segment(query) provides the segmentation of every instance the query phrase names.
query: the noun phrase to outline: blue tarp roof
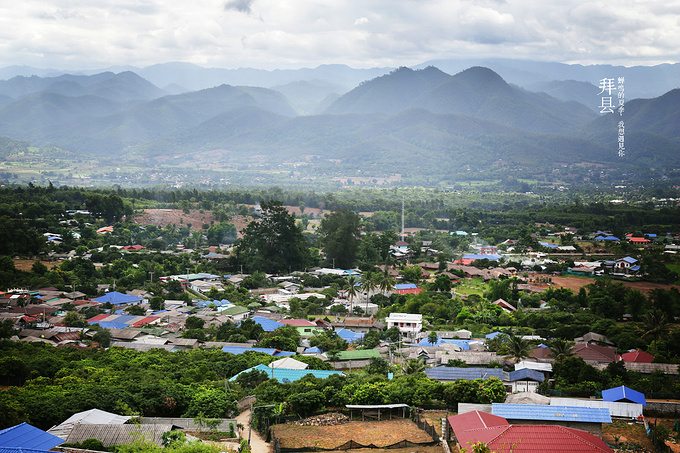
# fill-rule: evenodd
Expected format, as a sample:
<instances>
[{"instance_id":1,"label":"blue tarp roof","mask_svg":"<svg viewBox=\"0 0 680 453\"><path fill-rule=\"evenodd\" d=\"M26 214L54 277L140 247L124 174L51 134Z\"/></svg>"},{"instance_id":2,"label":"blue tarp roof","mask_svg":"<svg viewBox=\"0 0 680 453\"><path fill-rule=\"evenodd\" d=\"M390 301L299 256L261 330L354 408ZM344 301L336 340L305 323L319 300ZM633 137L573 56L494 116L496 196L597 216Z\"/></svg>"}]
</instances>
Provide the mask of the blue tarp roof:
<instances>
[{"instance_id":1,"label":"blue tarp roof","mask_svg":"<svg viewBox=\"0 0 680 453\"><path fill-rule=\"evenodd\" d=\"M485 380L494 377L498 378L502 380L507 380L508 377L506 372L499 368L470 368L448 367L435 367L431 368L426 368L424 371L427 376L433 379L450 381L458 379L464 379L468 380L483 379Z\"/></svg>"},{"instance_id":2,"label":"blue tarp roof","mask_svg":"<svg viewBox=\"0 0 680 453\"><path fill-rule=\"evenodd\" d=\"M310 348L306 348L304 351L305 354L311 354L316 353L321 354L323 351L318 347L308 347Z\"/></svg>"},{"instance_id":3,"label":"blue tarp roof","mask_svg":"<svg viewBox=\"0 0 680 453\"><path fill-rule=\"evenodd\" d=\"M545 242L539 241L539 244L544 247L551 248L557 248L560 246L557 244L553 244Z\"/></svg>"},{"instance_id":4,"label":"blue tarp roof","mask_svg":"<svg viewBox=\"0 0 680 453\"><path fill-rule=\"evenodd\" d=\"M37 428L24 422L18 425L0 431L0 447L6 447L44 450L48 450L62 444L65 440Z\"/></svg>"},{"instance_id":5,"label":"blue tarp roof","mask_svg":"<svg viewBox=\"0 0 680 453\"><path fill-rule=\"evenodd\" d=\"M278 328L285 326L283 324L260 316L256 316L251 318L253 321L261 326L265 332L272 332Z\"/></svg>"},{"instance_id":6,"label":"blue tarp roof","mask_svg":"<svg viewBox=\"0 0 680 453\"><path fill-rule=\"evenodd\" d=\"M608 389L602 391L602 395L603 401L611 401L630 402L634 403L641 404L646 407L646 400L644 394L642 393L624 386Z\"/></svg>"},{"instance_id":7,"label":"blue tarp roof","mask_svg":"<svg viewBox=\"0 0 680 453\"><path fill-rule=\"evenodd\" d=\"M497 336L503 334L500 332L492 332L494 333L487 334L485 337L488 339L492 339L496 337Z\"/></svg>"},{"instance_id":8,"label":"blue tarp roof","mask_svg":"<svg viewBox=\"0 0 680 453\"><path fill-rule=\"evenodd\" d=\"M509 381L512 382L520 380L524 380L531 379L539 382L543 382L545 378L543 373L537 370L526 368L520 369L509 372Z\"/></svg>"},{"instance_id":9,"label":"blue tarp roof","mask_svg":"<svg viewBox=\"0 0 680 453\"><path fill-rule=\"evenodd\" d=\"M244 347L228 346L223 346L222 351L238 355L249 351L254 352L259 352L267 354L274 356L278 349L270 348L257 348L253 347L253 348Z\"/></svg>"},{"instance_id":10,"label":"blue tarp roof","mask_svg":"<svg viewBox=\"0 0 680 453\"><path fill-rule=\"evenodd\" d=\"M311 373L316 378L324 379L332 375L342 375L342 372L338 371L316 370L311 370L307 369L301 370L295 369L275 368L273 369L265 365L261 364L243 371L229 379L229 381L235 381L240 374L249 372L253 370L259 370L267 373L268 376L277 380L282 383L294 382Z\"/></svg>"},{"instance_id":11,"label":"blue tarp roof","mask_svg":"<svg viewBox=\"0 0 680 453\"><path fill-rule=\"evenodd\" d=\"M139 303L143 300L141 298L122 293L115 291L106 294L100 297L91 300L96 302L103 303L109 302L113 305L117 305L135 303Z\"/></svg>"},{"instance_id":12,"label":"blue tarp roof","mask_svg":"<svg viewBox=\"0 0 680 453\"><path fill-rule=\"evenodd\" d=\"M500 403L492 403L492 414L498 416L508 419L523 420L550 421L568 421L577 422L608 423L612 422L609 408L576 407L544 405L510 404Z\"/></svg>"}]
</instances>

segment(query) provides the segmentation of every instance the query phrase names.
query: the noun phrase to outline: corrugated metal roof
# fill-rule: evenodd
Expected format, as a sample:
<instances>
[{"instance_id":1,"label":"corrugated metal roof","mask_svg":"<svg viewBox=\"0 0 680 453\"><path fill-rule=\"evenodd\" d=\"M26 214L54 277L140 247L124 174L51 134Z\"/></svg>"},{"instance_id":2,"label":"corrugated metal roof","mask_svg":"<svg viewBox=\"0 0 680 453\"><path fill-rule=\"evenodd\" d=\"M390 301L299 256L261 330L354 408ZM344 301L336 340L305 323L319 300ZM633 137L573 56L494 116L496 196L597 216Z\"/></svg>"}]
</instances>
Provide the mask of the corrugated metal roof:
<instances>
[{"instance_id":1,"label":"corrugated metal roof","mask_svg":"<svg viewBox=\"0 0 680 453\"><path fill-rule=\"evenodd\" d=\"M469 430L462 433L457 438L460 444L467 448L474 442L485 442L493 452L505 453L611 453L612 451L603 440L591 434L581 430L555 425L511 425L475 430Z\"/></svg>"},{"instance_id":2,"label":"corrugated metal roof","mask_svg":"<svg viewBox=\"0 0 680 453\"><path fill-rule=\"evenodd\" d=\"M256 366L255 366L241 372L229 379L229 381L235 381L240 374L249 372L255 370L263 371L271 378L275 379L283 383L294 382L311 373L316 378L324 379L332 375L342 375L342 372L338 371L318 370L302 370L294 369L272 368L261 364Z\"/></svg>"},{"instance_id":3,"label":"corrugated metal roof","mask_svg":"<svg viewBox=\"0 0 680 453\"><path fill-rule=\"evenodd\" d=\"M8 447L0 446L0 453L54 453L54 452L46 450L32 449L23 448L19 447Z\"/></svg>"},{"instance_id":4,"label":"corrugated metal roof","mask_svg":"<svg viewBox=\"0 0 680 453\"><path fill-rule=\"evenodd\" d=\"M487 428L497 426L507 426L509 423L502 417L478 411L472 411L453 416L451 416L447 419L456 436L460 433L468 430Z\"/></svg>"},{"instance_id":5,"label":"corrugated metal roof","mask_svg":"<svg viewBox=\"0 0 680 453\"><path fill-rule=\"evenodd\" d=\"M57 446L64 442L64 440L52 434L46 432L24 422L18 425L0 431L0 446L11 448L42 449L48 450Z\"/></svg>"},{"instance_id":6,"label":"corrugated metal roof","mask_svg":"<svg viewBox=\"0 0 680 453\"><path fill-rule=\"evenodd\" d=\"M279 328L284 326L284 324L260 316L256 316L251 318L253 321L261 326L265 332L271 332Z\"/></svg>"},{"instance_id":7,"label":"corrugated metal roof","mask_svg":"<svg viewBox=\"0 0 680 453\"><path fill-rule=\"evenodd\" d=\"M567 398L550 398L550 404L553 405L593 407L601 407L608 408L612 417L616 417L635 418L644 412L642 404L623 402L617 402L585 399Z\"/></svg>"},{"instance_id":8,"label":"corrugated metal roof","mask_svg":"<svg viewBox=\"0 0 680 453\"><path fill-rule=\"evenodd\" d=\"M427 376L433 379L440 380L451 381L459 379L473 380L478 379L488 379L492 377L495 377L504 381L508 381L508 374L499 368L478 368L438 367L433 368L426 368L425 372Z\"/></svg>"},{"instance_id":9,"label":"corrugated metal roof","mask_svg":"<svg viewBox=\"0 0 680 453\"><path fill-rule=\"evenodd\" d=\"M492 413L507 419L524 420L549 421L562 421L577 422L600 423L612 423L611 416L608 408L558 406L493 403L492 406Z\"/></svg>"},{"instance_id":10,"label":"corrugated metal roof","mask_svg":"<svg viewBox=\"0 0 680 453\"><path fill-rule=\"evenodd\" d=\"M615 388L603 390L602 393L602 397L604 401L629 401L635 403L640 404L646 407L646 401L645 397L642 393L624 386L620 386Z\"/></svg>"},{"instance_id":11,"label":"corrugated metal roof","mask_svg":"<svg viewBox=\"0 0 680 453\"><path fill-rule=\"evenodd\" d=\"M259 352L274 356L273 355L277 352L277 349L271 348L256 348L254 347L250 348L246 347L224 346L222 349L223 352L225 352L237 355L248 351L255 352Z\"/></svg>"},{"instance_id":12,"label":"corrugated metal roof","mask_svg":"<svg viewBox=\"0 0 680 453\"><path fill-rule=\"evenodd\" d=\"M509 372L509 381L512 382L519 380L525 380L529 379L534 380L539 382L543 382L545 378L543 373L539 371L533 369L527 368L523 368Z\"/></svg>"},{"instance_id":13,"label":"corrugated metal roof","mask_svg":"<svg viewBox=\"0 0 680 453\"><path fill-rule=\"evenodd\" d=\"M118 445L123 445L131 443L140 438L141 436L159 446L162 446L162 442L161 437L163 433L173 429L173 425L169 424L125 424L121 425L111 424L77 424L73 429L66 440L67 443L79 443L90 438L100 440L105 446Z\"/></svg>"},{"instance_id":14,"label":"corrugated metal roof","mask_svg":"<svg viewBox=\"0 0 680 453\"><path fill-rule=\"evenodd\" d=\"M375 349L369 349L365 350L343 351L337 352L338 360L365 360L373 358L380 358L382 357L379 351Z\"/></svg>"},{"instance_id":15,"label":"corrugated metal roof","mask_svg":"<svg viewBox=\"0 0 680 453\"><path fill-rule=\"evenodd\" d=\"M91 410L81 412L74 414L62 423L49 429L48 433L52 434L61 438L62 439L66 439L73 428L77 424L123 424L128 421L131 417L108 412L97 409L89 409Z\"/></svg>"}]
</instances>

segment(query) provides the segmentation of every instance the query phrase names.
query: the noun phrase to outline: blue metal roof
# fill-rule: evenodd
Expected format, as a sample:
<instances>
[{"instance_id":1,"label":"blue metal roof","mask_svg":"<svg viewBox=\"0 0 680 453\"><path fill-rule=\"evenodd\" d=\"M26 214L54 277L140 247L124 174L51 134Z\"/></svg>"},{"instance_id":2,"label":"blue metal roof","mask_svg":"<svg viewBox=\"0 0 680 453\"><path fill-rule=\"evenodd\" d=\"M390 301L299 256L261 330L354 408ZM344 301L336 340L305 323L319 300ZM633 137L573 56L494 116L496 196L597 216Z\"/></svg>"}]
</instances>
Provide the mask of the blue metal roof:
<instances>
[{"instance_id":1,"label":"blue metal roof","mask_svg":"<svg viewBox=\"0 0 680 453\"><path fill-rule=\"evenodd\" d=\"M231 353L236 355L244 353L249 351L254 352L260 352L271 355L273 356L277 351L277 349L271 348L252 348L244 347L228 346L224 346L222 349L223 352Z\"/></svg>"},{"instance_id":2,"label":"blue metal roof","mask_svg":"<svg viewBox=\"0 0 680 453\"><path fill-rule=\"evenodd\" d=\"M143 300L141 298L121 293L116 291L112 291L98 298L92 299L93 301L101 303L105 303L109 302L113 305L117 305L135 303L139 303Z\"/></svg>"},{"instance_id":3,"label":"blue metal roof","mask_svg":"<svg viewBox=\"0 0 680 453\"><path fill-rule=\"evenodd\" d=\"M124 323L114 322L109 322L95 321L90 323L91 324L96 324L103 328L112 329L123 329L129 327L129 325Z\"/></svg>"},{"instance_id":4,"label":"blue metal roof","mask_svg":"<svg viewBox=\"0 0 680 453\"><path fill-rule=\"evenodd\" d=\"M413 283L406 283L402 284L395 284L394 286L395 290L410 289L417 289L417 286Z\"/></svg>"},{"instance_id":5,"label":"blue metal roof","mask_svg":"<svg viewBox=\"0 0 680 453\"><path fill-rule=\"evenodd\" d=\"M646 407L646 400L644 394L642 393L624 386L608 389L602 391L602 395L603 401L615 401L630 402L634 403L641 404Z\"/></svg>"},{"instance_id":6,"label":"blue metal roof","mask_svg":"<svg viewBox=\"0 0 680 453\"><path fill-rule=\"evenodd\" d=\"M432 368L427 368L424 370L426 375L431 378L437 380L454 381L452 380L463 379L470 380L481 379L485 380L494 377L498 378L504 381L508 380L508 374L499 368L470 368L448 367L436 367Z\"/></svg>"},{"instance_id":7,"label":"blue metal roof","mask_svg":"<svg viewBox=\"0 0 680 453\"><path fill-rule=\"evenodd\" d=\"M240 374L249 372L255 370L266 372L269 377L276 379L280 382L285 383L296 381L309 374L311 374L317 378L324 379L332 375L342 375L342 372L338 371L316 370L311 370L307 369L303 370L294 369L276 368L273 369L265 365L261 364L243 371L229 379L229 381L235 381Z\"/></svg>"},{"instance_id":8,"label":"blue metal roof","mask_svg":"<svg viewBox=\"0 0 680 453\"><path fill-rule=\"evenodd\" d=\"M283 324L260 316L256 316L251 318L253 321L261 326L265 332L272 332L278 328L285 326Z\"/></svg>"},{"instance_id":9,"label":"blue metal roof","mask_svg":"<svg viewBox=\"0 0 680 453\"><path fill-rule=\"evenodd\" d=\"M609 408L576 407L545 405L536 405L492 403L492 414L511 420L562 421L598 423L612 423Z\"/></svg>"},{"instance_id":10,"label":"blue metal roof","mask_svg":"<svg viewBox=\"0 0 680 453\"><path fill-rule=\"evenodd\" d=\"M638 260L634 258L627 256L625 257L620 259L620 261L624 261L630 264L633 264L637 262Z\"/></svg>"},{"instance_id":11,"label":"blue metal roof","mask_svg":"<svg viewBox=\"0 0 680 453\"><path fill-rule=\"evenodd\" d=\"M479 254L467 254L462 257L464 259L480 260L483 259L487 259L492 261L496 261L501 258L501 255L495 254L489 254L485 255Z\"/></svg>"},{"instance_id":12,"label":"blue metal roof","mask_svg":"<svg viewBox=\"0 0 680 453\"><path fill-rule=\"evenodd\" d=\"M509 372L509 381L512 382L520 380L525 380L529 379L534 380L539 382L543 382L545 378L543 373L537 370L526 368L520 369Z\"/></svg>"},{"instance_id":13,"label":"blue metal roof","mask_svg":"<svg viewBox=\"0 0 680 453\"><path fill-rule=\"evenodd\" d=\"M428 338L423 339L416 345L421 346L441 346L439 345L450 343L458 345L463 350L469 350L470 340L450 339L442 339L438 337L438 341L434 344L430 343ZM474 341L479 341L478 339Z\"/></svg>"},{"instance_id":14,"label":"blue metal roof","mask_svg":"<svg viewBox=\"0 0 680 453\"><path fill-rule=\"evenodd\" d=\"M58 437L37 428L24 422L18 425L0 431L0 446L9 448L42 449L48 450L61 444L65 441Z\"/></svg>"},{"instance_id":15,"label":"blue metal roof","mask_svg":"<svg viewBox=\"0 0 680 453\"><path fill-rule=\"evenodd\" d=\"M321 354L323 351L318 347L308 347L310 348L306 348L304 352L306 354L311 354L316 353Z\"/></svg>"},{"instance_id":16,"label":"blue metal roof","mask_svg":"<svg viewBox=\"0 0 680 453\"><path fill-rule=\"evenodd\" d=\"M487 334L485 337L488 339L492 339L496 337L497 336L503 334L500 332L492 332L494 333Z\"/></svg>"},{"instance_id":17,"label":"blue metal roof","mask_svg":"<svg viewBox=\"0 0 680 453\"><path fill-rule=\"evenodd\" d=\"M351 331L345 328L335 331L338 336L349 343L353 343L358 342L362 340L365 334Z\"/></svg>"}]
</instances>

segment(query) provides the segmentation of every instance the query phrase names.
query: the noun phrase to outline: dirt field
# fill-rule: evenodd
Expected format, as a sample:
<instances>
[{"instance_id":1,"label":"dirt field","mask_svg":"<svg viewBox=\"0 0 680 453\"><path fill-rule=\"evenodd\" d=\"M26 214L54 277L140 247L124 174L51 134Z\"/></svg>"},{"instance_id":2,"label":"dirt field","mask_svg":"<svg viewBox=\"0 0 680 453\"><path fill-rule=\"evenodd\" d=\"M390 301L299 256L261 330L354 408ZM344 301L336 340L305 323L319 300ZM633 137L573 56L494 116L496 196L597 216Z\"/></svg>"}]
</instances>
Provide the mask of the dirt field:
<instances>
[{"instance_id":1,"label":"dirt field","mask_svg":"<svg viewBox=\"0 0 680 453\"><path fill-rule=\"evenodd\" d=\"M532 283L532 285L544 288L551 287L563 287L568 288L575 292L579 291L581 287L595 282L595 278L567 276L552 276L552 284L550 285ZM666 289L675 288L680 289L680 285L668 285L645 282L629 282L616 280L614 281L623 283L625 286L636 289L646 294L653 289L659 288L662 289Z\"/></svg>"},{"instance_id":2,"label":"dirt field","mask_svg":"<svg viewBox=\"0 0 680 453\"><path fill-rule=\"evenodd\" d=\"M15 269L26 271L30 271L33 264L36 260L14 259ZM41 261L49 270L60 265L62 263L59 261Z\"/></svg>"},{"instance_id":3,"label":"dirt field","mask_svg":"<svg viewBox=\"0 0 680 453\"><path fill-rule=\"evenodd\" d=\"M181 210L177 209L147 209L141 214L134 217L133 220L136 224L143 225L155 225L161 227L171 224L178 226L191 224L190 231L200 231L203 224L217 221L210 211L201 212L197 210L193 210L186 214ZM242 216L235 216L229 221L236 226L240 238L240 233L246 226L248 222L246 218Z\"/></svg>"},{"instance_id":4,"label":"dirt field","mask_svg":"<svg viewBox=\"0 0 680 453\"><path fill-rule=\"evenodd\" d=\"M431 442L432 438L426 433L418 428L416 424L409 420L391 420L393 421L353 422L332 426L300 426L292 424L282 424L274 426L275 434L280 440L281 447L294 448L308 447L333 448L352 440L363 445L373 444L379 446L390 445L406 439L412 442ZM418 447L404 449L411 452L425 449Z\"/></svg>"}]
</instances>

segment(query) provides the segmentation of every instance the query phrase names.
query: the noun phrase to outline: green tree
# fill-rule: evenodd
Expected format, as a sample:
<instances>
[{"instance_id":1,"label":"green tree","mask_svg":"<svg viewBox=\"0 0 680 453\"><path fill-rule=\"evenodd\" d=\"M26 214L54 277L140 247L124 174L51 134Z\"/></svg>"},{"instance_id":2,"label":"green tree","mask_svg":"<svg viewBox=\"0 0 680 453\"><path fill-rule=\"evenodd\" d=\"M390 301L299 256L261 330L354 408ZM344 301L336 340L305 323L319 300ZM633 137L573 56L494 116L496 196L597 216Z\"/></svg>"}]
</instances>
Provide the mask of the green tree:
<instances>
[{"instance_id":1,"label":"green tree","mask_svg":"<svg viewBox=\"0 0 680 453\"><path fill-rule=\"evenodd\" d=\"M425 360L421 358L422 359L411 359L402 365L402 370L404 374L409 375L418 373L424 371L426 367Z\"/></svg>"},{"instance_id":2,"label":"green tree","mask_svg":"<svg viewBox=\"0 0 680 453\"><path fill-rule=\"evenodd\" d=\"M296 222L294 214L289 214L279 201L272 201L268 203L264 202L260 205L262 210L259 219L249 223L243 233L243 238L238 241L234 251L236 263L241 263L250 271L261 271L269 273L277 273L292 270L300 270L306 268L312 261L307 242Z\"/></svg>"},{"instance_id":3,"label":"green tree","mask_svg":"<svg viewBox=\"0 0 680 453\"><path fill-rule=\"evenodd\" d=\"M500 352L507 357L512 358L516 363L521 361L529 356L530 348L529 343L520 336L514 334L510 334L503 341Z\"/></svg>"},{"instance_id":4,"label":"green tree","mask_svg":"<svg viewBox=\"0 0 680 453\"><path fill-rule=\"evenodd\" d=\"M360 219L359 215L345 208L341 208L328 214L322 219L318 230L326 257L326 263L330 265L333 264L338 268L347 269L351 268L355 265L357 252L360 241Z\"/></svg>"}]
</instances>

